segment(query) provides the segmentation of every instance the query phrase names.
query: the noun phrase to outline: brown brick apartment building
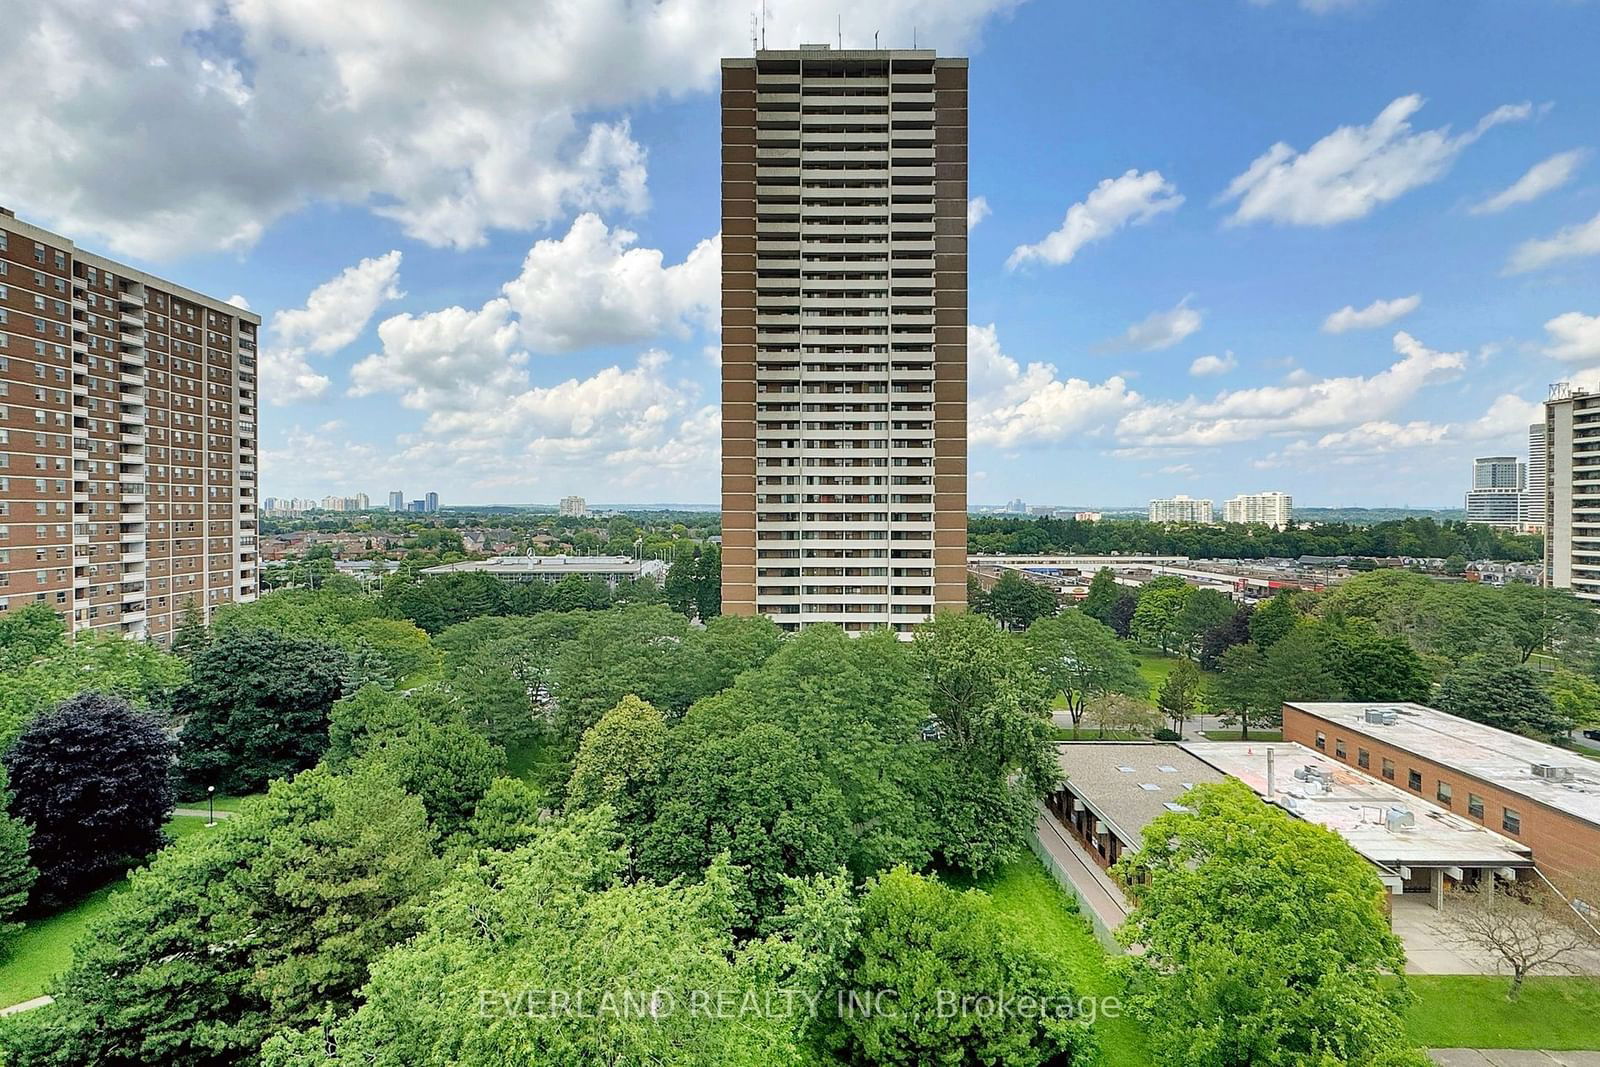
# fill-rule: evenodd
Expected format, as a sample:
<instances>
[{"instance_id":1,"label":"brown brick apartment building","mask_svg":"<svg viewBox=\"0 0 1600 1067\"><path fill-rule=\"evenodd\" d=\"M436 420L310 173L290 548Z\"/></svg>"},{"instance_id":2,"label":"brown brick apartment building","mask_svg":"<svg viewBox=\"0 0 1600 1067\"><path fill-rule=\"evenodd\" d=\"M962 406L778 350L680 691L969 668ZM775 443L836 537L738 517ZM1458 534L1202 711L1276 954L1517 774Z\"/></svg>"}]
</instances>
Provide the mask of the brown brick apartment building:
<instances>
[{"instance_id":1,"label":"brown brick apartment building","mask_svg":"<svg viewBox=\"0 0 1600 1067\"><path fill-rule=\"evenodd\" d=\"M54 608L75 632L94 628L166 642L191 602L204 610L256 596L256 337L260 317L78 248L67 238L25 223L0 209L0 612L42 602Z\"/></svg>"},{"instance_id":2,"label":"brown brick apartment building","mask_svg":"<svg viewBox=\"0 0 1600 1067\"><path fill-rule=\"evenodd\" d=\"M853 632L885 626L904 632L939 609L964 607L966 546L967 62L924 50L838 51L812 46L723 61L722 108L723 608L731 614L768 614L787 630L829 621Z\"/></svg>"},{"instance_id":3,"label":"brown brick apartment building","mask_svg":"<svg viewBox=\"0 0 1600 1067\"><path fill-rule=\"evenodd\" d=\"M1300 744L1407 791L1530 847L1536 867L1560 886L1563 880L1600 874L1600 764L1557 747L1414 704L1290 703L1283 708L1284 740Z\"/></svg>"}]
</instances>

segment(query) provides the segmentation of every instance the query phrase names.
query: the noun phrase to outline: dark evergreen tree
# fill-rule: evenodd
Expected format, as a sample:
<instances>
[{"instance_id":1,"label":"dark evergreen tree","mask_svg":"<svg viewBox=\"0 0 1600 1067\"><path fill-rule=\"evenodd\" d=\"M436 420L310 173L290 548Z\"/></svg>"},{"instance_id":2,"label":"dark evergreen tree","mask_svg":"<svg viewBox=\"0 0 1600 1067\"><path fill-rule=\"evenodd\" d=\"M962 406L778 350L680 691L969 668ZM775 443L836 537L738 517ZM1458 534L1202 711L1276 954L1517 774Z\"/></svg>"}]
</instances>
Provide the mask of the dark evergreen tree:
<instances>
[{"instance_id":1,"label":"dark evergreen tree","mask_svg":"<svg viewBox=\"0 0 1600 1067\"><path fill-rule=\"evenodd\" d=\"M2 758L14 790L10 813L33 828L29 858L40 874L33 895L39 905L56 906L73 899L141 863L163 845L163 825L172 808L173 795L169 777L172 747L161 722L153 714L135 709L123 699L99 693L83 693L34 718Z\"/></svg>"},{"instance_id":2,"label":"dark evergreen tree","mask_svg":"<svg viewBox=\"0 0 1600 1067\"><path fill-rule=\"evenodd\" d=\"M176 709L184 723L179 739L179 768L187 790L198 795L209 785L228 793L257 792L273 779L290 776L313 765L328 745L328 710L341 695L349 661L340 648L318 640L287 637L268 630L242 630L222 634L194 660L190 680L177 692Z\"/></svg>"}]
</instances>

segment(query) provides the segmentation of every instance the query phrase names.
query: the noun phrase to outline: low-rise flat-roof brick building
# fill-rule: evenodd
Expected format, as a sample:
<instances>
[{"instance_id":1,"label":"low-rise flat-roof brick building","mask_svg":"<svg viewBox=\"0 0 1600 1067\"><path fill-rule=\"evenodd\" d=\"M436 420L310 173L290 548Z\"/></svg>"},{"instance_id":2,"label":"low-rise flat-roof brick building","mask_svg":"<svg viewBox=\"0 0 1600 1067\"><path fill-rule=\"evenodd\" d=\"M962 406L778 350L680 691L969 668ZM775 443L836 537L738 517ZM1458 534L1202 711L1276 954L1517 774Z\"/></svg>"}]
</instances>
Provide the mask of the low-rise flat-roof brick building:
<instances>
[{"instance_id":1,"label":"low-rise flat-roof brick building","mask_svg":"<svg viewBox=\"0 0 1600 1067\"><path fill-rule=\"evenodd\" d=\"M1600 765L1579 754L1420 705L1405 703L1292 703L1283 707L1284 741L1298 743L1527 846L1538 869L1555 883L1600 874Z\"/></svg>"}]
</instances>

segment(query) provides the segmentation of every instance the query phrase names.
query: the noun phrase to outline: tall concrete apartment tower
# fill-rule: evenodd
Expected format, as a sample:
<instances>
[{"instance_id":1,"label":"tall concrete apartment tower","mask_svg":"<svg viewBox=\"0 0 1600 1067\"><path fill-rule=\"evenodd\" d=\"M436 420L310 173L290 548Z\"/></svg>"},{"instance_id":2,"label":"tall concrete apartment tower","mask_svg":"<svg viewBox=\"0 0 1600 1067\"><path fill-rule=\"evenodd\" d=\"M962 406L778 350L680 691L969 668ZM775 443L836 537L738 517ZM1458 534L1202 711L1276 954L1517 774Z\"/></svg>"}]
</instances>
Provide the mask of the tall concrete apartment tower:
<instances>
[{"instance_id":1,"label":"tall concrete apartment tower","mask_svg":"<svg viewBox=\"0 0 1600 1067\"><path fill-rule=\"evenodd\" d=\"M208 616L220 604L254 599L257 591L256 437L256 337L260 317L78 248L69 239L25 223L0 209L0 613L42 602L57 610L73 632L96 629L167 643L190 603Z\"/></svg>"},{"instance_id":2,"label":"tall concrete apartment tower","mask_svg":"<svg viewBox=\"0 0 1600 1067\"><path fill-rule=\"evenodd\" d=\"M1586 599L1600 601L1600 393L1561 383L1553 386L1545 407L1545 442L1547 453L1547 482L1545 498L1546 585L1566 590Z\"/></svg>"},{"instance_id":3,"label":"tall concrete apartment tower","mask_svg":"<svg viewBox=\"0 0 1600 1067\"><path fill-rule=\"evenodd\" d=\"M885 626L903 634L936 611L965 607L967 431L967 62L925 50L832 50L824 45L723 60L722 127L723 611L769 615L788 631L827 621L854 633Z\"/></svg>"}]
</instances>

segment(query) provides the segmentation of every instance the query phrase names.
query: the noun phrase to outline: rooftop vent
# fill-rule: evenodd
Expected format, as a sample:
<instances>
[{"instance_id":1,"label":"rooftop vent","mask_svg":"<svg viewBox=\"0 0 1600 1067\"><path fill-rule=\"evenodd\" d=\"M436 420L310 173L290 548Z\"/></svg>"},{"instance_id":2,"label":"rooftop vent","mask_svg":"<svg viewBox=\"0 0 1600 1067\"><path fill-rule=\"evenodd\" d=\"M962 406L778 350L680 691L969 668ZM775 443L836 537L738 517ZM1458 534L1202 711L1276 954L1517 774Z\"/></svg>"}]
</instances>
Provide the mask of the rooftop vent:
<instances>
[{"instance_id":1,"label":"rooftop vent","mask_svg":"<svg viewBox=\"0 0 1600 1067\"><path fill-rule=\"evenodd\" d=\"M1415 828L1416 823L1415 814L1407 808L1393 807L1387 810L1385 814L1385 824L1388 830L1395 831Z\"/></svg>"},{"instance_id":2,"label":"rooftop vent","mask_svg":"<svg viewBox=\"0 0 1600 1067\"><path fill-rule=\"evenodd\" d=\"M1560 783L1571 782L1574 777L1574 770L1570 767L1541 763L1532 765L1532 773L1534 777L1543 779L1547 781Z\"/></svg>"},{"instance_id":3,"label":"rooftop vent","mask_svg":"<svg viewBox=\"0 0 1600 1067\"><path fill-rule=\"evenodd\" d=\"M1365 722L1374 725L1395 725L1398 720L1398 714L1396 710L1391 708L1366 708L1365 713Z\"/></svg>"}]
</instances>

